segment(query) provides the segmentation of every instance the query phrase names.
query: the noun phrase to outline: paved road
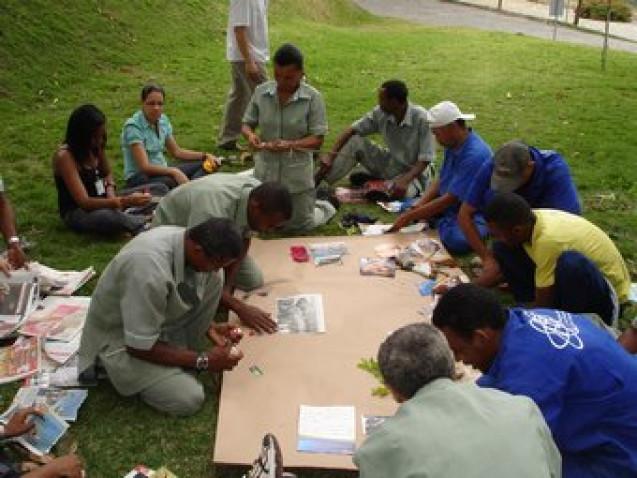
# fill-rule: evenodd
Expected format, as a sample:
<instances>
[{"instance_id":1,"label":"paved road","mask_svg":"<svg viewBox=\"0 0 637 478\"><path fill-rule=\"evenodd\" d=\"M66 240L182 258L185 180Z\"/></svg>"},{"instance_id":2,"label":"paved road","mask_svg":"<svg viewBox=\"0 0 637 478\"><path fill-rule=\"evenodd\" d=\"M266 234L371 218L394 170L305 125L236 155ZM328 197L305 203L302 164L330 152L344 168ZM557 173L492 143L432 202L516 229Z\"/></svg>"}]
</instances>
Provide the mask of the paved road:
<instances>
[{"instance_id":1,"label":"paved road","mask_svg":"<svg viewBox=\"0 0 637 478\"><path fill-rule=\"evenodd\" d=\"M552 39L553 31L553 25L544 22L487 10L470 6L435 0L353 0L361 7L377 15L399 18L434 26L448 26L467 27L500 32L519 33L545 39ZM604 43L601 35L568 28L558 27L557 39L561 41L599 47ZM610 38L609 43L610 48L620 50L637 53L637 43Z\"/></svg>"}]
</instances>

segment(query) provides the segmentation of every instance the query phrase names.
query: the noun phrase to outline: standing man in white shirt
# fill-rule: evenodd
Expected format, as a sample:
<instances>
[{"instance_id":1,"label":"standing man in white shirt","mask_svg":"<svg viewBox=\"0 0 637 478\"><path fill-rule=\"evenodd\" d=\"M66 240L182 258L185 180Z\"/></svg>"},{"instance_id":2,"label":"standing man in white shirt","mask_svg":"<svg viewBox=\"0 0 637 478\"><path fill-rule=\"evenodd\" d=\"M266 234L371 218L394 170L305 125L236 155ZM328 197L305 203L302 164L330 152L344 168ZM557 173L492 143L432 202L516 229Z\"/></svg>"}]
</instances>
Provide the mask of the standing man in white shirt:
<instances>
[{"instance_id":1,"label":"standing man in white shirt","mask_svg":"<svg viewBox=\"0 0 637 478\"><path fill-rule=\"evenodd\" d=\"M225 106L223 123L219 133L218 146L225 150L236 150L236 143L241 134L242 118L248 103L256 86L267 80L265 65L269 58L269 50L267 12L269 0L230 0L227 34L227 59L231 65L231 71L232 83Z\"/></svg>"}]
</instances>

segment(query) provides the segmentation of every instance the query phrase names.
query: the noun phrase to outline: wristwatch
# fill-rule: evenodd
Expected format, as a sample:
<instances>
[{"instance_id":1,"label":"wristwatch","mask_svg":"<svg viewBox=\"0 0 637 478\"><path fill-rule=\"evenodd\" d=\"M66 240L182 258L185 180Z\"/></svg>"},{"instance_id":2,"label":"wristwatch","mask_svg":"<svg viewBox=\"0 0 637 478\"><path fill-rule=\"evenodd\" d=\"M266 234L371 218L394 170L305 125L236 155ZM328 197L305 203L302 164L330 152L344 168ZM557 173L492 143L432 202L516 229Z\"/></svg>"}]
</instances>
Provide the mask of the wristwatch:
<instances>
[{"instance_id":1,"label":"wristwatch","mask_svg":"<svg viewBox=\"0 0 637 478\"><path fill-rule=\"evenodd\" d=\"M209 366L209 359L207 354L203 352L197 356L195 365L195 369L198 371L204 371L208 370Z\"/></svg>"},{"instance_id":2,"label":"wristwatch","mask_svg":"<svg viewBox=\"0 0 637 478\"><path fill-rule=\"evenodd\" d=\"M8 239L7 243L8 247L16 246L20 244L20 238L17 236L12 236Z\"/></svg>"}]
</instances>

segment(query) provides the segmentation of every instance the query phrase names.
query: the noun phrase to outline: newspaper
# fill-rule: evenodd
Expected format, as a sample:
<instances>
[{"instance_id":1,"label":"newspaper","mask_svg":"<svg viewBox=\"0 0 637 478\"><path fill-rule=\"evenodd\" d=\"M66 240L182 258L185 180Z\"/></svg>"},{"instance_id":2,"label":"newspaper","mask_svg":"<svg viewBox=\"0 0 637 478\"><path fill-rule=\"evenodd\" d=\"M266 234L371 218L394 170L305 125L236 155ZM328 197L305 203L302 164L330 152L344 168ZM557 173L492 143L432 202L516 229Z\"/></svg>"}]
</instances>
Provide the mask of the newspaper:
<instances>
[{"instance_id":1,"label":"newspaper","mask_svg":"<svg viewBox=\"0 0 637 478\"><path fill-rule=\"evenodd\" d=\"M51 268L37 262L31 262L28 267L39 277L40 285L42 292L48 295L66 296L70 296L92 278L96 274L92 266L81 271L62 271Z\"/></svg>"},{"instance_id":2,"label":"newspaper","mask_svg":"<svg viewBox=\"0 0 637 478\"><path fill-rule=\"evenodd\" d=\"M322 296L319 294L305 294L276 299L276 318L279 333L297 334L300 333L321 333L325 332L325 322L323 309Z\"/></svg>"},{"instance_id":3,"label":"newspaper","mask_svg":"<svg viewBox=\"0 0 637 478\"><path fill-rule=\"evenodd\" d=\"M46 297L41 303L28 317L24 324L20 327L20 333L24 335L37 336L54 340L59 340L69 342L79 335L83 328L90 303L90 297Z\"/></svg>"},{"instance_id":4,"label":"newspaper","mask_svg":"<svg viewBox=\"0 0 637 478\"><path fill-rule=\"evenodd\" d=\"M0 349L0 384L20 380L35 374L40 369L41 357L39 341L38 337L20 337L11 345Z\"/></svg>"},{"instance_id":5,"label":"newspaper","mask_svg":"<svg viewBox=\"0 0 637 478\"><path fill-rule=\"evenodd\" d=\"M12 273L11 277L7 277L0 273L0 338L8 336L14 333L20 326L33 309L39 297L39 284L34 274L24 271L18 271Z\"/></svg>"},{"instance_id":6,"label":"newspaper","mask_svg":"<svg viewBox=\"0 0 637 478\"><path fill-rule=\"evenodd\" d=\"M34 386L42 386L47 387L51 386L63 388L96 385L96 383L80 383L79 379L78 364L79 360L77 355L75 355L63 365L59 366L55 363L49 360L43 359L41 369L38 373L34 374L25 381L25 385Z\"/></svg>"}]
</instances>

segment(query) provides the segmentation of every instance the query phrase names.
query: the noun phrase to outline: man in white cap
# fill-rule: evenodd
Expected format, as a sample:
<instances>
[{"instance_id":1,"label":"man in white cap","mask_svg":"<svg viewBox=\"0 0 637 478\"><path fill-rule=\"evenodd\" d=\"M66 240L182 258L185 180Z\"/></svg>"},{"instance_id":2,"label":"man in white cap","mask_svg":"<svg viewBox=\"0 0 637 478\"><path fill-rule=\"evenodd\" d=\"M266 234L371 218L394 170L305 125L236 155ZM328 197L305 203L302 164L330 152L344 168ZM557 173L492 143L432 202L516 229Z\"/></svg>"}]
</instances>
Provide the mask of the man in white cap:
<instances>
[{"instance_id":1,"label":"man in white cap","mask_svg":"<svg viewBox=\"0 0 637 478\"><path fill-rule=\"evenodd\" d=\"M331 185L345 176L359 163L366 173L349 176L353 186L362 186L367 180L380 179L392 181L391 195L396 198L413 197L420 194L425 190L435 152L435 144L427 120L425 109L408 101L408 88L401 80L391 80L383 83L378 91L378 105L344 131L337 139L330 153L321 160L321 167L314 180L317 186L324 179ZM380 147L365 137L372 134L381 134L387 147Z\"/></svg>"},{"instance_id":2,"label":"man in white cap","mask_svg":"<svg viewBox=\"0 0 637 478\"><path fill-rule=\"evenodd\" d=\"M413 208L400 215L390 230L395 231L415 221L424 220L431 220L438 229L442 243L451 253L464 253L471 249L457 221L458 211L470 187L476 171L491 158L492 152L489 146L480 136L467 126L466 122L475 119L475 114L464 114L454 102L443 101L430 109L427 116L432 131L438 143L444 147L444 159L439 178L433 182ZM486 224L481 216L475 215L473 219L480 236L485 237L487 233Z\"/></svg>"}]
</instances>

